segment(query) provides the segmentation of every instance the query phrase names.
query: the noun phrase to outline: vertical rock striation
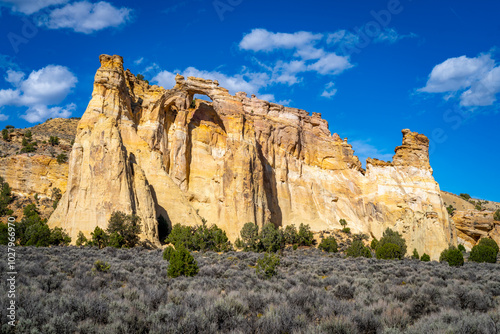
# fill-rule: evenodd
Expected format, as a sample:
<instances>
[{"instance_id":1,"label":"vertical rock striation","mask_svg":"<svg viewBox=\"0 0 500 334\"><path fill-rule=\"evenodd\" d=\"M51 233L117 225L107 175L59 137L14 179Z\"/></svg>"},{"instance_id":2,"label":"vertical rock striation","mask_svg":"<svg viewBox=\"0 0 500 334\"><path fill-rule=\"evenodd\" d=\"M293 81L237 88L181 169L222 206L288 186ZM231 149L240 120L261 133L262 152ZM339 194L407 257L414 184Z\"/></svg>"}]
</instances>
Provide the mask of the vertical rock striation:
<instances>
[{"instance_id":1,"label":"vertical rock striation","mask_svg":"<svg viewBox=\"0 0 500 334\"><path fill-rule=\"evenodd\" d=\"M450 223L440 195L439 187L433 178L428 156L428 140L425 136L403 129L403 145L398 147L392 163L369 159L366 173L347 140L329 132L327 122L318 114L267 102L241 92L233 96L215 81L177 75L175 88L167 90L138 79L128 70L124 71L122 57L101 55L101 68L96 73L92 99L78 126L78 132L71 155L67 190L49 224L65 227L74 238L80 229L88 235L96 226L105 227L112 212L116 210L139 214L144 224L143 238L158 243L156 218L161 215L172 224L178 223L192 225L201 223L202 217L226 230L233 241L245 223L252 222L261 225L269 220L278 226L307 223L315 230L340 228L339 219L345 218L354 232L362 232L380 238L385 227L395 228L405 236L410 250L416 248L421 253L425 252L435 259L448 244L456 242L455 229ZM192 100L195 93L207 96L212 101Z\"/></svg>"}]
</instances>

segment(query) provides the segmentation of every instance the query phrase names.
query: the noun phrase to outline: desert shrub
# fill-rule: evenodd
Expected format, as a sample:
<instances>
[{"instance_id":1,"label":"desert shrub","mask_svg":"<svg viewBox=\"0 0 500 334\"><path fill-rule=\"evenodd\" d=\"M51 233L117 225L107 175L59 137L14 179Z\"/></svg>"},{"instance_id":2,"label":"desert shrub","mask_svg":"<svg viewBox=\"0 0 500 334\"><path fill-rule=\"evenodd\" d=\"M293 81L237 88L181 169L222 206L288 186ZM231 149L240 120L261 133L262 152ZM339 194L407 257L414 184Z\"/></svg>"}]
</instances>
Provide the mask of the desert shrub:
<instances>
[{"instance_id":1,"label":"desert shrub","mask_svg":"<svg viewBox=\"0 0 500 334\"><path fill-rule=\"evenodd\" d=\"M465 193L461 193L460 196L462 198L465 200L467 200L467 201L471 199L471 196L470 195Z\"/></svg>"},{"instance_id":2,"label":"desert shrub","mask_svg":"<svg viewBox=\"0 0 500 334\"><path fill-rule=\"evenodd\" d=\"M85 236L82 231L79 231L78 236L77 234L76 246L82 246L87 244L88 242L87 238Z\"/></svg>"},{"instance_id":3,"label":"desert shrub","mask_svg":"<svg viewBox=\"0 0 500 334\"><path fill-rule=\"evenodd\" d=\"M59 138L56 136L50 136L49 141L50 145L54 146L59 145Z\"/></svg>"},{"instance_id":4,"label":"desert shrub","mask_svg":"<svg viewBox=\"0 0 500 334\"><path fill-rule=\"evenodd\" d=\"M342 233L343 232L347 234L350 234L351 231L349 227L346 227L342 229Z\"/></svg>"},{"instance_id":5,"label":"desert shrub","mask_svg":"<svg viewBox=\"0 0 500 334\"><path fill-rule=\"evenodd\" d=\"M172 255L175 250L172 246L167 246L164 250L162 255L164 260L170 261Z\"/></svg>"},{"instance_id":6,"label":"desert shrub","mask_svg":"<svg viewBox=\"0 0 500 334\"><path fill-rule=\"evenodd\" d=\"M106 262L100 261L102 260L97 260L94 264L93 269L91 269L95 272L108 272L111 266Z\"/></svg>"},{"instance_id":7,"label":"desert shrub","mask_svg":"<svg viewBox=\"0 0 500 334\"><path fill-rule=\"evenodd\" d=\"M56 227L51 230L50 240L50 244L53 245L68 245L71 243L71 239L69 235L60 227Z\"/></svg>"},{"instance_id":8,"label":"desert shrub","mask_svg":"<svg viewBox=\"0 0 500 334\"><path fill-rule=\"evenodd\" d=\"M389 228L387 228L384 232L382 237L378 243L377 248L377 249L383 246L387 243L395 244L396 245L400 247L401 253L401 259L405 256L407 249L406 242L404 238L397 232L396 232Z\"/></svg>"},{"instance_id":9,"label":"desert shrub","mask_svg":"<svg viewBox=\"0 0 500 334\"><path fill-rule=\"evenodd\" d=\"M62 197L62 194L60 189L58 188L52 188L52 195L51 197L54 202L53 203L53 208L56 209L59 202Z\"/></svg>"},{"instance_id":10,"label":"desert shrub","mask_svg":"<svg viewBox=\"0 0 500 334\"><path fill-rule=\"evenodd\" d=\"M4 179L3 177L0 177L0 216L10 215L14 212L12 210L8 208L8 206L13 200L10 186L9 185Z\"/></svg>"},{"instance_id":11,"label":"desert shrub","mask_svg":"<svg viewBox=\"0 0 500 334\"><path fill-rule=\"evenodd\" d=\"M202 219L203 223L201 226L197 226L193 228L192 235L191 250L201 251L205 252L206 251L223 252L228 251L232 249L231 244L225 232L216 225L213 225L209 227L206 226L206 221Z\"/></svg>"},{"instance_id":12,"label":"desert shrub","mask_svg":"<svg viewBox=\"0 0 500 334\"><path fill-rule=\"evenodd\" d=\"M443 250L443 252L441 253L439 261L442 262L446 262L451 266L463 266L464 262L463 254L456 247L452 246L451 246L447 249Z\"/></svg>"},{"instance_id":13,"label":"desert shrub","mask_svg":"<svg viewBox=\"0 0 500 334\"><path fill-rule=\"evenodd\" d=\"M497 254L495 250L491 247L485 245L477 244L479 245L475 245L472 249L469 257L469 261L481 263L483 262L492 263L496 263Z\"/></svg>"},{"instance_id":14,"label":"desert shrub","mask_svg":"<svg viewBox=\"0 0 500 334\"><path fill-rule=\"evenodd\" d=\"M370 258L373 256L367 246L366 248L361 240L356 240L352 242L351 246L347 248L346 253L347 257L363 257Z\"/></svg>"},{"instance_id":15,"label":"desert shrub","mask_svg":"<svg viewBox=\"0 0 500 334\"><path fill-rule=\"evenodd\" d=\"M259 229L257 225L253 223L249 222L244 225L240 232L241 240L241 245L244 251L259 251L261 248L259 237Z\"/></svg>"},{"instance_id":16,"label":"desert shrub","mask_svg":"<svg viewBox=\"0 0 500 334\"><path fill-rule=\"evenodd\" d=\"M140 239L139 235L141 231L141 219L136 214L128 215L120 211L112 212L108 225L107 232L109 236L109 241L108 245L112 247L119 248L131 248L136 246Z\"/></svg>"},{"instance_id":17,"label":"desert shrub","mask_svg":"<svg viewBox=\"0 0 500 334\"><path fill-rule=\"evenodd\" d=\"M257 259L256 272L257 276L263 279L269 279L277 274L277 268L280 263L280 259L278 255L266 253L263 258Z\"/></svg>"},{"instance_id":18,"label":"desert shrub","mask_svg":"<svg viewBox=\"0 0 500 334\"><path fill-rule=\"evenodd\" d=\"M424 262L429 262L430 260L430 256L427 254L425 253L421 256L420 260Z\"/></svg>"},{"instance_id":19,"label":"desert shrub","mask_svg":"<svg viewBox=\"0 0 500 334\"><path fill-rule=\"evenodd\" d=\"M378 240L375 238L374 237L370 244L371 249L376 250L376 249L378 245Z\"/></svg>"},{"instance_id":20,"label":"desert shrub","mask_svg":"<svg viewBox=\"0 0 500 334\"><path fill-rule=\"evenodd\" d=\"M25 132L24 135L25 138L30 141L32 140L32 132L29 130Z\"/></svg>"},{"instance_id":21,"label":"desert shrub","mask_svg":"<svg viewBox=\"0 0 500 334\"><path fill-rule=\"evenodd\" d=\"M56 158L58 163L61 164L66 163L68 159L68 156L64 153L58 154Z\"/></svg>"},{"instance_id":22,"label":"desert shrub","mask_svg":"<svg viewBox=\"0 0 500 334\"><path fill-rule=\"evenodd\" d=\"M286 244L291 245L298 243L299 238L298 237L298 233L296 228L295 225L287 225L283 230L283 234L284 240Z\"/></svg>"},{"instance_id":23,"label":"desert shrub","mask_svg":"<svg viewBox=\"0 0 500 334\"><path fill-rule=\"evenodd\" d=\"M282 235L279 230L275 228L274 224L270 223L266 223L261 230L259 238L264 250L267 252L274 252L278 251L281 247L282 241Z\"/></svg>"},{"instance_id":24,"label":"desert shrub","mask_svg":"<svg viewBox=\"0 0 500 334\"><path fill-rule=\"evenodd\" d=\"M355 288L353 285L346 281L344 281L340 283L335 287L334 294L337 298L342 299L349 300L354 298Z\"/></svg>"},{"instance_id":25,"label":"desert shrub","mask_svg":"<svg viewBox=\"0 0 500 334\"><path fill-rule=\"evenodd\" d=\"M175 278L181 276L195 276L199 270L197 262L187 249L185 248L183 244L180 244L178 248L172 252L170 257L168 270L167 271L167 275L172 278Z\"/></svg>"},{"instance_id":26,"label":"desert shrub","mask_svg":"<svg viewBox=\"0 0 500 334\"><path fill-rule=\"evenodd\" d=\"M495 221L500 221L500 210L496 210L493 216Z\"/></svg>"},{"instance_id":27,"label":"desert shrub","mask_svg":"<svg viewBox=\"0 0 500 334\"><path fill-rule=\"evenodd\" d=\"M2 132L2 137L4 141L9 141L10 137L9 138L9 133L7 129L3 129Z\"/></svg>"},{"instance_id":28,"label":"desert shrub","mask_svg":"<svg viewBox=\"0 0 500 334\"><path fill-rule=\"evenodd\" d=\"M458 248L461 252L466 252L466 250L464 246L465 245L460 244L459 243Z\"/></svg>"},{"instance_id":29,"label":"desert shrub","mask_svg":"<svg viewBox=\"0 0 500 334\"><path fill-rule=\"evenodd\" d=\"M489 238L484 238L479 241L478 245L487 246L492 248L496 251L494 252L497 253L499 252L499 247L498 245L493 239Z\"/></svg>"},{"instance_id":30,"label":"desert shrub","mask_svg":"<svg viewBox=\"0 0 500 334\"><path fill-rule=\"evenodd\" d=\"M313 244L314 238L313 232L310 229L310 225L301 223L299 227L298 236L298 245L301 246L310 246Z\"/></svg>"},{"instance_id":31,"label":"desert shrub","mask_svg":"<svg viewBox=\"0 0 500 334\"><path fill-rule=\"evenodd\" d=\"M379 259L402 259L402 252L400 246L390 243L385 243L384 245L377 247L376 254L376 258Z\"/></svg>"},{"instance_id":32,"label":"desert shrub","mask_svg":"<svg viewBox=\"0 0 500 334\"><path fill-rule=\"evenodd\" d=\"M452 217L454 214L454 212L457 210L451 205L447 206L446 208L449 215L450 216Z\"/></svg>"},{"instance_id":33,"label":"desert shrub","mask_svg":"<svg viewBox=\"0 0 500 334\"><path fill-rule=\"evenodd\" d=\"M417 248L415 248L412 255L412 258L418 260L420 257L417 250L415 249Z\"/></svg>"},{"instance_id":34,"label":"desert shrub","mask_svg":"<svg viewBox=\"0 0 500 334\"><path fill-rule=\"evenodd\" d=\"M91 234L91 239L89 243L90 246L94 246L99 248L103 248L107 246L109 241L109 235L102 229L98 226L96 226L94 230Z\"/></svg>"},{"instance_id":35,"label":"desert shrub","mask_svg":"<svg viewBox=\"0 0 500 334\"><path fill-rule=\"evenodd\" d=\"M167 243L173 244L176 247L181 245L182 244L187 248L189 249L194 246L191 245L192 239L192 228L188 226L184 226L180 224L175 224L172 229L165 241Z\"/></svg>"},{"instance_id":36,"label":"desert shrub","mask_svg":"<svg viewBox=\"0 0 500 334\"><path fill-rule=\"evenodd\" d=\"M338 250L338 246L334 236L329 236L325 238L324 238L319 245L318 248L326 252L337 252Z\"/></svg>"}]
</instances>

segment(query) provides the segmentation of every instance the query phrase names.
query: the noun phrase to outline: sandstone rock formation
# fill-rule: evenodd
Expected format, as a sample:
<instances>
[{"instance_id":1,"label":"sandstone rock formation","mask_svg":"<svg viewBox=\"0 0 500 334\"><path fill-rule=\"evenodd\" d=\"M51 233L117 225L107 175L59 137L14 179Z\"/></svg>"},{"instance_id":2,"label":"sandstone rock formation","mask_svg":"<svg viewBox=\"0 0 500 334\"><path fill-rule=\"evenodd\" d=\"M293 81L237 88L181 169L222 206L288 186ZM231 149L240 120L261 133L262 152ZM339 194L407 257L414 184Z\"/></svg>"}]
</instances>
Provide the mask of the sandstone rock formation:
<instances>
[{"instance_id":1,"label":"sandstone rock formation","mask_svg":"<svg viewBox=\"0 0 500 334\"><path fill-rule=\"evenodd\" d=\"M408 241L408 249L430 254L434 260L450 244L456 244L456 234L442 201L438 184L433 179L428 157L428 140L425 136L403 129L403 145L397 148L393 161L388 163L370 159L365 172L349 143L329 131L327 122L318 114L267 102L241 92L233 96L216 81L178 76L172 90L150 85L124 70L122 57L101 55L101 66L96 74L92 99L79 124L70 162L67 190L49 222L50 226L64 226L74 239L80 230L88 235L97 225L105 228L112 212L116 210L139 214L144 224L143 237L158 243L157 217L161 215L172 224L200 224L202 217L226 230L233 241L245 223L252 222L261 225L268 221L280 226L304 223L310 224L313 230L340 229L339 219L344 218L353 232L363 232L379 239L387 226L400 231ZM195 94L205 95L213 101L192 100Z\"/></svg>"},{"instance_id":2,"label":"sandstone rock formation","mask_svg":"<svg viewBox=\"0 0 500 334\"><path fill-rule=\"evenodd\" d=\"M63 193L66 189L66 185L68 176L68 165L58 163L56 158L43 155L21 154L0 159L0 175L10 186L13 192L19 195L33 197L36 193L41 197L51 197L52 193L52 188L59 188Z\"/></svg>"}]
</instances>

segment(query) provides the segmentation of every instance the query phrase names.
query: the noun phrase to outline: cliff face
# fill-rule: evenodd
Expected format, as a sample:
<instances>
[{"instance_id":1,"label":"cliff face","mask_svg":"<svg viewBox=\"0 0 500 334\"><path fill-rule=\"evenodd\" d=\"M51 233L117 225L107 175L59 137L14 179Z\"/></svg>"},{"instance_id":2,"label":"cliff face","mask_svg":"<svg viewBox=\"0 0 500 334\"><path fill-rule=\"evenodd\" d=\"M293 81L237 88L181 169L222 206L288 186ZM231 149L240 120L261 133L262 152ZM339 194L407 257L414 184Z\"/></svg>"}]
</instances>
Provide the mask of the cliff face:
<instances>
[{"instance_id":1,"label":"cliff face","mask_svg":"<svg viewBox=\"0 0 500 334\"><path fill-rule=\"evenodd\" d=\"M421 253L426 252L434 259L450 243L456 243L456 236L442 202L438 184L434 181L428 158L428 140L425 136L403 129L403 145L398 147L392 163L368 160L366 174L348 142L329 132L327 122L318 114L270 103L242 93L231 95L215 81L177 76L175 88L169 90L149 85L124 69L122 57L101 55L101 67L96 74L92 99L78 126L76 139L70 159L67 190L48 223L65 227L74 239L80 229L88 235L97 225L105 227L112 212L116 210L135 213L141 216L144 226L143 237L157 243L158 237L156 218L161 215L173 224L200 224L202 217L226 230L233 241L245 223L253 222L259 225L269 221L279 226L304 223L310 224L313 230L340 229L339 219L346 219L353 232L365 232L379 239L386 227L395 228L406 237L410 251L415 248ZM206 94L213 102L198 100L192 104L194 94Z\"/></svg>"},{"instance_id":2,"label":"cliff face","mask_svg":"<svg viewBox=\"0 0 500 334\"><path fill-rule=\"evenodd\" d=\"M22 196L32 197L36 194L47 197L51 197L52 193L52 188L59 188L63 193L66 189L68 173L68 164L58 164L57 159L48 156L42 155L21 154L0 159L0 175L10 186L14 192Z\"/></svg>"}]
</instances>

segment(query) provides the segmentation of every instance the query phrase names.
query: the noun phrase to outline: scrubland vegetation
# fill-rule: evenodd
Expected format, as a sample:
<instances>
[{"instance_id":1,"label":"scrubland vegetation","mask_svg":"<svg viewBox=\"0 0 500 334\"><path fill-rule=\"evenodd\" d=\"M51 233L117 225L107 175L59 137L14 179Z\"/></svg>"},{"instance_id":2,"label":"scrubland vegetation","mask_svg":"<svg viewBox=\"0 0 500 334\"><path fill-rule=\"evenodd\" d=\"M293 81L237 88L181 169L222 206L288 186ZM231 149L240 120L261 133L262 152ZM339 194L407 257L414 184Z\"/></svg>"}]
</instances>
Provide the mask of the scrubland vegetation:
<instances>
[{"instance_id":1,"label":"scrubland vegetation","mask_svg":"<svg viewBox=\"0 0 500 334\"><path fill-rule=\"evenodd\" d=\"M338 253L327 253L315 248L294 250L289 247L282 253L276 274L267 280L259 277L255 269L257 262L265 257L263 253L247 252L192 252L199 268L195 277L168 278L169 261L163 260L161 250L146 250L139 247L128 249L85 247L17 247L18 283L18 322L15 328L3 324L2 333L307 333L497 333L500 328L500 266L487 263L466 263L461 267L450 267L447 263L425 262L414 260L379 260L360 257L343 259ZM6 262L2 257L0 273L1 289L6 290ZM0 300L1 317L5 320L7 299L3 296ZM5 246L0 246L1 252L6 253Z\"/></svg>"}]
</instances>

